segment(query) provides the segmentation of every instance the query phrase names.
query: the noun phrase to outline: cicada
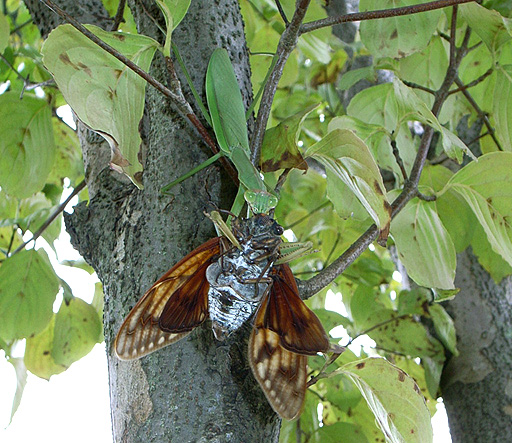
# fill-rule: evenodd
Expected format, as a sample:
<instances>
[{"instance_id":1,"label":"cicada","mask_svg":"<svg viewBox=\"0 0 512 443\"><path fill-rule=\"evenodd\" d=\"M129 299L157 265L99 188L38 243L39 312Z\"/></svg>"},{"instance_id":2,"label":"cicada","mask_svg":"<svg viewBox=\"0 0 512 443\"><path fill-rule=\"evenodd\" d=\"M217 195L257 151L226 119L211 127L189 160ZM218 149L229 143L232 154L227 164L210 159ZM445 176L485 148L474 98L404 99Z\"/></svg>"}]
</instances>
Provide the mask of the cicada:
<instances>
[{"instance_id":1,"label":"cicada","mask_svg":"<svg viewBox=\"0 0 512 443\"><path fill-rule=\"evenodd\" d=\"M222 340L254 316L248 351L250 367L273 409L282 417L290 420L299 416L305 398L307 373L307 356L329 351L329 340L318 318L301 300L295 279L287 262L292 257L305 246L293 247L282 241L283 228L266 213L258 213L248 218L233 218L230 229L216 211L210 217L223 234L206 242L191 252L175 265L152 286L130 312L118 332L114 346L118 357L123 360L136 359L181 339L210 317L215 338Z\"/></svg>"}]
</instances>

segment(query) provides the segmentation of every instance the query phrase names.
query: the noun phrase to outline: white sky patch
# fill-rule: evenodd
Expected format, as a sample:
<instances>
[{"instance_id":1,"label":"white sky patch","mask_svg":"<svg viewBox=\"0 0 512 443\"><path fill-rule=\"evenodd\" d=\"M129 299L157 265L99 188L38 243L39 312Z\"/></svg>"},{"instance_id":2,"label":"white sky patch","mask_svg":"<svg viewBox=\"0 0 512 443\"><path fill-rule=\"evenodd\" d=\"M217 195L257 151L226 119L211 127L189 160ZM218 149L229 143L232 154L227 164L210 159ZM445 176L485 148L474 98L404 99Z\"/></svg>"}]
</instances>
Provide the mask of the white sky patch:
<instances>
[{"instance_id":1,"label":"white sky patch","mask_svg":"<svg viewBox=\"0 0 512 443\"><path fill-rule=\"evenodd\" d=\"M400 283L402 283L402 276L399 271L394 271L392 275L392 278L396 281Z\"/></svg>"},{"instance_id":2,"label":"white sky patch","mask_svg":"<svg viewBox=\"0 0 512 443\"><path fill-rule=\"evenodd\" d=\"M57 115L69 126L74 129L76 129L76 125L73 117L73 113L69 105L63 105L65 106L60 106L56 111Z\"/></svg>"}]
</instances>

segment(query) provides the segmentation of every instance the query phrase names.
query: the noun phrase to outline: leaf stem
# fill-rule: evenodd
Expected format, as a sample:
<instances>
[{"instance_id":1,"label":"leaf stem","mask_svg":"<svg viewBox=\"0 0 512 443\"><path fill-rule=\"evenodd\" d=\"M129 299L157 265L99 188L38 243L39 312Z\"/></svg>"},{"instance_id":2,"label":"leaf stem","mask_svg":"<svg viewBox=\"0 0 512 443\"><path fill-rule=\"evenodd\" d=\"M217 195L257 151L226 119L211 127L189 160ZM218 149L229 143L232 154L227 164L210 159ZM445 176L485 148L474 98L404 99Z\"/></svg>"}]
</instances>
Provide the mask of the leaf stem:
<instances>
[{"instance_id":1,"label":"leaf stem","mask_svg":"<svg viewBox=\"0 0 512 443\"><path fill-rule=\"evenodd\" d=\"M37 240L50 224L56 219L59 214L63 212L68 203L80 192L85 188L86 184L85 180L82 180L73 190L71 194L67 197L65 201L60 204L41 226L33 235L32 238L26 241L15 250L10 256L14 255L24 249L28 243Z\"/></svg>"}]
</instances>

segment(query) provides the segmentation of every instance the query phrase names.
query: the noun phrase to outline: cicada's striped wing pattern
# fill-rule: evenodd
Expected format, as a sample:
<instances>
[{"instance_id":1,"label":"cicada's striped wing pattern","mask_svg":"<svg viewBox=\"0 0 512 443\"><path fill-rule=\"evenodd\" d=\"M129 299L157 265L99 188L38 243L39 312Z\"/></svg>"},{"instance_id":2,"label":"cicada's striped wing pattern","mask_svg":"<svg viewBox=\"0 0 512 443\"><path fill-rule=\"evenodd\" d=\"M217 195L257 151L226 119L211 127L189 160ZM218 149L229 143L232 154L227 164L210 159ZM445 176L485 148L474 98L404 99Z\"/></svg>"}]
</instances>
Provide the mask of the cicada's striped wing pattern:
<instances>
[{"instance_id":1,"label":"cicada's striped wing pattern","mask_svg":"<svg viewBox=\"0 0 512 443\"><path fill-rule=\"evenodd\" d=\"M254 326L249 342L249 360L253 373L273 408L281 417L291 420L300 415L306 392L307 364L307 355L314 355L320 352L326 352L329 348L329 340L319 320L300 298L295 280L288 265L279 265L274 270L272 277L274 281L271 289L262 302L255 317Z\"/></svg>"},{"instance_id":2,"label":"cicada's striped wing pattern","mask_svg":"<svg viewBox=\"0 0 512 443\"><path fill-rule=\"evenodd\" d=\"M118 357L123 360L136 359L179 340L184 337L208 317L208 294L209 286L205 277L207 267L220 252L220 237L216 237L203 244L190 253L174 266L153 285L131 311L120 328L115 341L114 348Z\"/></svg>"}]
</instances>

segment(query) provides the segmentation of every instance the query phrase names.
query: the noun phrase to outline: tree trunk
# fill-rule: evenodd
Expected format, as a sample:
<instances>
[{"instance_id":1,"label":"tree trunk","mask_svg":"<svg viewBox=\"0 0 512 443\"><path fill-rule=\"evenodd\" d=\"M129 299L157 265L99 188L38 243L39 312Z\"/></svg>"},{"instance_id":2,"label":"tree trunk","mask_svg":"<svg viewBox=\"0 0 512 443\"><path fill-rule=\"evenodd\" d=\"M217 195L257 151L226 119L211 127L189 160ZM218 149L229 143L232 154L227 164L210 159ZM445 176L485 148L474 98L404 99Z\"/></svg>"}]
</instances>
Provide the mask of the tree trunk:
<instances>
[{"instance_id":1,"label":"tree trunk","mask_svg":"<svg viewBox=\"0 0 512 443\"><path fill-rule=\"evenodd\" d=\"M449 304L448 311L454 319L457 333L459 356L450 359L443 372L441 385L453 442L499 442L512 441L512 354L512 337L510 325L512 324L512 281L509 276L497 285L481 266L470 249L469 249L458 255L457 276L454 284L462 290Z\"/></svg>"},{"instance_id":2,"label":"tree trunk","mask_svg":"<svg viewBox=\"0 0 512 443\"><path fill-rule=\"evenodd\" d=\"M96 137L83 130L81 139L91 198L89 205L81 202L65 220L73 244L97 272L105 292L104 328L108 359L114 441L133 442L220 442L277 441L281 422L268 404L251 373L247 361L248 327L221 343L215 340L209 324L205 323L183 340L135 362L121 362L113 354L112 343L123 319L143 293L169 268L194 248L215 235L212 223L202 215L210 201L222 208L229 207L236 188L217 165L199 173L174 188L172 197L161 195L160 188L211 156L194 131L173 109L171 103L153 88L147 87L145 112L141 125L144 191L138 190L110 170L105 168ZM248 60L241 17L237 0L194 0L184 20L172 35L178 46L198 91L203 91L207 63L215 47L226 47L232 60L245 101L251 97ZM137 1L133 3L132 11L140 32L162 41L163 37ZM163 58L158 53L149 72L165 84L167 77ZM145 2L146 8L153 16L162 18L154 3Z\"/></svg>"}]
</instances>

